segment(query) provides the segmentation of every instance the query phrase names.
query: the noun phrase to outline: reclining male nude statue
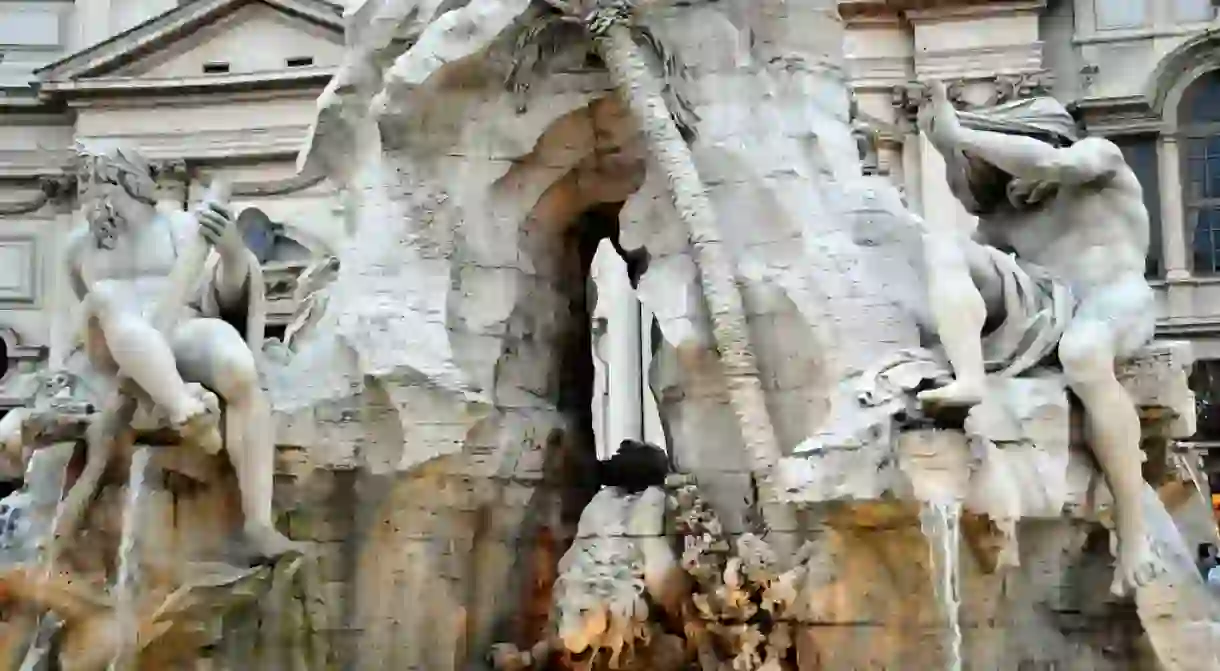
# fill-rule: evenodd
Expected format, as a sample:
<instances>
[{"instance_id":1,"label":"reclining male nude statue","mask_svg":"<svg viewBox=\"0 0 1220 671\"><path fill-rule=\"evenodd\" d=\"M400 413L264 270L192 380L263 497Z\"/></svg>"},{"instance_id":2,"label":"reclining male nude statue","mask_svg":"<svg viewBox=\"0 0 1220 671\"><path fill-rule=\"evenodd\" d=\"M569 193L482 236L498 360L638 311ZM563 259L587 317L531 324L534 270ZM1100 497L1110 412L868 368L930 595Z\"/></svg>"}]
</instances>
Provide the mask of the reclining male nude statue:
<instances>
[{"instance_id":1,"label":"reclining male nude statue","mask_svg":"<svg viewBox=\"0 0 1220 671\"><path fill-rule=\"evenodd\" d=\"M929 221L925 241L933 319L956 379L946 386L919 394L924 406L970 406L982 402L986 373L1010 376L1057 356L1068 384L1085 410L1087 439L1114 496L1119 556L1112 591L1120 595L1153 579L1155 571L1142 517L1141 429L1136 407L1116 376L1115 360L1130 356L1152 339L1155 323L1154 295L1143 274L1149 242L1149 223L1139 182L1115 144L1100 138L1078 138L1073 117L1052 98L1035 98L976 112L957 112L949 101L942 83L930 83L928 98L920 110L920 126L945 159L952 192L979 221L976 233L953 231Z\"/></svg>"},{"instance_id":2,"label":"reclining male nude statue","mask_svg":"<svg viewBox=\"0 0 1220 671\"><path fill-rule=\"evenodd\" d=\"M78 147L79 192L88 221L71 235L66 253L70 282L83 310L85 346L91 366L110 379L126 378L185 435L199 432L201 425L214 430L215 419L198 384L218 394L225 403L225 447L240 486L247 550L258 559L273 559L296 547L275 529L272 514L274 443L269 405L260 386L253 352L262 344L265 309L261 274L253 254L248 250L226 205L209 202L194 213L159 213L155 207L155 182L151 167L138 152L117 146L83 147ZM200 233L213 245L204 281L163 334L154 325L152 316L166 295L171 272L180 256Z\"/></svg>"}]
</instances>

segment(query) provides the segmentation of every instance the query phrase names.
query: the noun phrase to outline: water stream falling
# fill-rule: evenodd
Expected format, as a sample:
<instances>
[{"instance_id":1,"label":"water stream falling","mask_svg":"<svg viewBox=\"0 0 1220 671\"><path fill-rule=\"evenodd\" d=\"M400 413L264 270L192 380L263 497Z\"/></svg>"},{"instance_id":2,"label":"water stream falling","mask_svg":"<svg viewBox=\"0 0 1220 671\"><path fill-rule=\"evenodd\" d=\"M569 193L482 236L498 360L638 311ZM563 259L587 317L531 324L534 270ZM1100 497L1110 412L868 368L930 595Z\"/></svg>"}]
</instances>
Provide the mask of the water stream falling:
<instances>
[{"instance_id":1,"label":"water stream falling","mask_svg":"<svg viewBox=\"0 0 1220 671\"><path fill-rule=\"evenodd\" d=\"M923 503L919 514L921 530L928 541L936 596L942 608L946 624L948 660L946 666L947 671L962 671L962 636L959 619L960 601L960 583L959 558L961 505L957 502L934 502Z\"/></svg>"},{"instance_id":2,"label":"water stream falling","mask_svg":"<svg viewBox=\"0 0 1220 671\"><path fill-rule=\"evenodd\" d=\"M118 573L115 586L116 619L119 641L115 656L109 667L110 671L126 671L133 668L139 651L138 620L136 610L138 591L139 564L137 538L141 525L140 513L147 488L146 479L152 454L151 447L139 447L132 455L128 482L127 499L123 513L122 532L118 561Z\"/></svg>"}]
</instances>

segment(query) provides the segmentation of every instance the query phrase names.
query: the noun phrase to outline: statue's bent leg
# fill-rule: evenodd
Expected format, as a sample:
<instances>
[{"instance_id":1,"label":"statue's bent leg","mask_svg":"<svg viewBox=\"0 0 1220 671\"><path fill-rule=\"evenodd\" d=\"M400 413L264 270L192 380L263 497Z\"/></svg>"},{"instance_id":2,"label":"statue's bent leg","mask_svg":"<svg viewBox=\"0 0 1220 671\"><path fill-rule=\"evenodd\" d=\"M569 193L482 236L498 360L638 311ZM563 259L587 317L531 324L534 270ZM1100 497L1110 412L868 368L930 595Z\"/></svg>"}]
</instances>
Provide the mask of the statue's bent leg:
<instances>
[{"instance_id":1,"label":"statue's bent leg","mask_svg":"<svg viewBox=\"0 0 1220 671\"><path fill-rule=\"evenodd\" d=\"M1118 537L1118 563L1111 589L1117 596L1145 584L1156 575L1145 531L1142 508L1142 498L1145 485L1142 473L1141 428L1137 410L1129 394L1117 379L1114 360L1123 354L1118 330L1126 328L1121 319L1109 322L1086 313L1078 315L1068 328L1059 345L1059 357L1071 389L1081 401L1086 417L1087 440L1102 470L1115 502L1115 520Z\"/></svg>"},{"instance_id":2,"label":"statue's bent leg","mask_svg":"<svg viewBox=\"0 0 1220 671\"><path fill-rule=\"evenodd\" d=\"M927 269L929 302L938 335L953 368L955 381L944 387L923 392L918 397L923 404L942 406L972 406L981 403L985 389L985 373L982 349L982 332L989 314L997 316L997 311L1002 310L1002 290L987 250L967 238L953 235L929 233L924 236L924 246Z\"/></svg>"},{"instance_id":3,"label":"statue's bent leg","mask_svg":"<svg viewBox=\"0 0 1220 671\"><path fill-rule=\"evenodd\" d=\"M191 394L176 366L174 353L166 338L143 317L126 308L121 298L102 286L92 290L84 300L87 318L99 328L104 338L104 348L90 329L90 359L106 358L98 349L105 349L105 353L111 361L100 361L104 370L110 363L117 364L118 372L130 379L146 394L153 403L164 410L175 425L180 425L206 412L206 406Z\"/></svg>"},{"instance_id":4,"label":"statue's bent leg","mask_svg":"<svg viewBox=\"0 0 1220 671\"><path fill-rule=\"evenodd\" d=\"M260 386L254 357L243 339L231 325L218 319L195 319L181 325L175 333L173 348L179 368L186 379L204 385L219 395L225 403L225 447L238 479L245 522L244 529L252 551L262 558L275 558L293 550L297 547L275 529L272 506L275 452L274 435L270 407Z\"/></svg>"}]
</instances>

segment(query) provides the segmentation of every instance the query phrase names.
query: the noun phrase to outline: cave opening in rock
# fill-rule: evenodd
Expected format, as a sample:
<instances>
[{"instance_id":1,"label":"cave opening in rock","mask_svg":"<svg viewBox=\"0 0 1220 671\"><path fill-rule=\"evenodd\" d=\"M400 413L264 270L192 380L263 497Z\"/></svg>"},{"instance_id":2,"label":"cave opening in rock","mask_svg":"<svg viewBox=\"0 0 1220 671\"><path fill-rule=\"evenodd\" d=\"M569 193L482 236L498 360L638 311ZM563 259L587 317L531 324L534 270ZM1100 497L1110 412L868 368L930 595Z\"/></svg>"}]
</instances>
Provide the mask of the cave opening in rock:
<instances>
[{"instance_id":1,"label":"cave opening in rock","mask_svg":"<svg viewBox=\"0 0 1220 671\"><path fill-rule=\"evenodd\" d=\"M559 408L579 427L581 445L595 445L596 457L605 459L614 454L623 439L644 440L647 409L646 356L642 349L651 350L640 326L641 306L634 289L647 264L646 250L627 251L619 243L620 215L624 202L597 204L578 215L565 233L564 248L570 250L576 266L566 268L563 273L569 301L569 337L561 355Z\"/></svg>"}]
</instances>

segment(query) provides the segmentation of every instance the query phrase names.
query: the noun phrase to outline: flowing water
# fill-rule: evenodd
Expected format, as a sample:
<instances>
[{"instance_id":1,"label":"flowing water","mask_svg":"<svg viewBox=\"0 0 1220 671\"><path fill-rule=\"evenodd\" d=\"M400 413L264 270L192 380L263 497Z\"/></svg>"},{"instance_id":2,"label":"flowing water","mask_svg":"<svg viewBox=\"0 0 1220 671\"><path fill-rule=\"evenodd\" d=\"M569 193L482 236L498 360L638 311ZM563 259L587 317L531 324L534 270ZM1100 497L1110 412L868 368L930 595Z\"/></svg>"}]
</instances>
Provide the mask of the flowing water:
<instances>
[{"instance_id":1,"label":"flowing water","mask_svg":"<svg viewBox=\"0 0 1220 671\"><path fill-rule=\"evenodd\" d=\"M960 595L959 551L961 506L956 502L928 502L921 507L920 516L921 530L928 541L936 596L940 603L946 623L948 660L946 666L947 671L960 671L962 667L962 637L959 619Z\"/></svg>"},{"instance_id":2,"label":"flowing water","mask_svg":"<svg viewBox=\"0 0 1220 671\"><path fill-rule=\"evenodd\" d=\"M125 671L133 667L139 650L136 604L138 593L139 561L136 535L140 532L140 513L147 488L146 477L152 453L151 448L141 446L132 454L125 509L123 514L121 543L119 551L118 574L115 586L116 622L120 639L115 656L110 666L110 671Z\"/></svg>"}]
</instances>

